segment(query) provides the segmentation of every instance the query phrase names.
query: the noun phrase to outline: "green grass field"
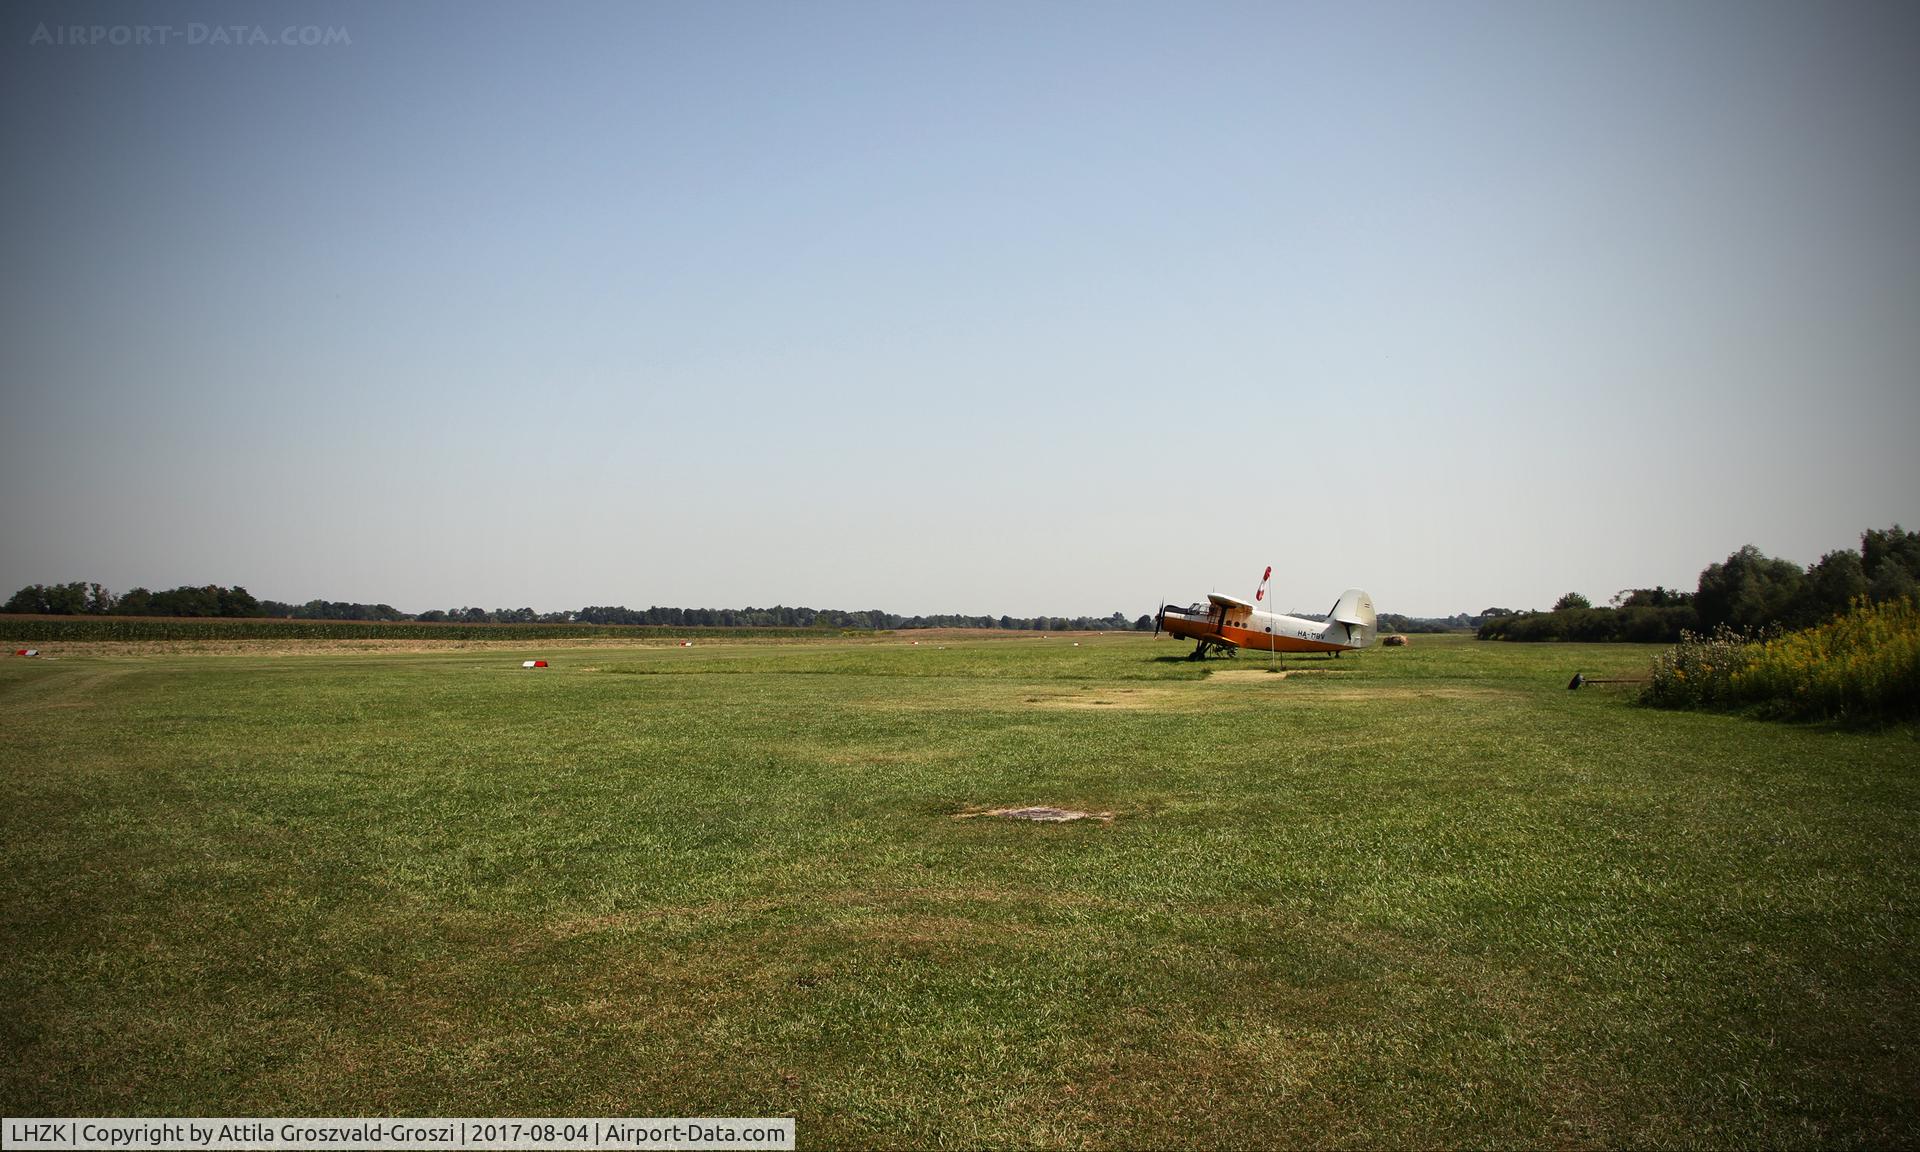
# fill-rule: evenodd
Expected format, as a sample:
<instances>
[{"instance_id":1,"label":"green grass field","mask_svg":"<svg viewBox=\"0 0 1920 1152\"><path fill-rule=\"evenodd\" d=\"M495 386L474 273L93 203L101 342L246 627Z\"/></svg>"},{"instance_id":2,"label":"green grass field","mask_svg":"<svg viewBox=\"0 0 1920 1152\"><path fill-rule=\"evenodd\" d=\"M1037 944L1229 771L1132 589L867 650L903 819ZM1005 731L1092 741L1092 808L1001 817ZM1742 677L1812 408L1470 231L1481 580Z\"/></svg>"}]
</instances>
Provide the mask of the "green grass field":
<instances>
[{"instance_id":1,"label":"green grass field","mask_svg":"<svg viewBox=\"0 0 1920 1152\"><path fill-rule=\"evenodd\" d=\"M1844 731L1636 708L1623 687L1565 690L1568 677L1642 674L1651 649L1431 639L1343 658L1184 663L1184 645L1129 635L969 639L904 635L872 640L673 648L85 654L0 662L4 781L4 1108L8 1115L796 1115L807 1146L1878 1146L1920 1143L1920 745L1911 729ZM1017 803L1113 811L1113 822L1041 825L955 815Z\"/></svg>"}]
</instances>

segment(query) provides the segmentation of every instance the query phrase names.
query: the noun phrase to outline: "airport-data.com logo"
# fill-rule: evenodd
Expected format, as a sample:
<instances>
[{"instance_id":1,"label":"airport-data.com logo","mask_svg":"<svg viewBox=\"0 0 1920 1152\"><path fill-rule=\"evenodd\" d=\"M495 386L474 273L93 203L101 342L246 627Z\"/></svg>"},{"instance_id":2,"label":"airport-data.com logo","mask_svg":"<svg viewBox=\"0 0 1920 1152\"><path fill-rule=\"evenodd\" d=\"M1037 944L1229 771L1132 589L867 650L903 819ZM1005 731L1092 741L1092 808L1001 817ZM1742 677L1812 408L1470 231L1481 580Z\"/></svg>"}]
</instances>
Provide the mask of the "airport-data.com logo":
<instances>
[{"instance_id":1,"label":"airport-data.com logo","mask_svg":"<svg viewBox=\"0 0 1920 1152\"><path fill-rule=\"evenodd\" d=\"M117 24L113 25L52 25L40 23L27 40L30 46L53 48L98 47L298 47L302 48L351 46L351 38L346 28L312 25L291 25L275 28L259 25L221 25L198 23L172 25Z\"/></svg>"}]
</instances>

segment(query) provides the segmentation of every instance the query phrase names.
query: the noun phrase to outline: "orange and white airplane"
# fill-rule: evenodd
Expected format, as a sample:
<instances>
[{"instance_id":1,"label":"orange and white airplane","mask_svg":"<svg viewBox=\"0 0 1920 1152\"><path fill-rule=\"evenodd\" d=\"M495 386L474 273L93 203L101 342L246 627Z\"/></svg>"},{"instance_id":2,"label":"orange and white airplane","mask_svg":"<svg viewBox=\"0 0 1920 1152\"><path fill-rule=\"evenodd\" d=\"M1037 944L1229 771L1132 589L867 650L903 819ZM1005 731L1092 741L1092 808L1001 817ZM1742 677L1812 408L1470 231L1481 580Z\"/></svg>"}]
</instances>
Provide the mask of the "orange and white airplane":
<instances>
[{"instance_id":1,"label":"orange and white airplane","mask_svg":"<svg viewBox=\"0 0 1920 1152\"><path fill-rule=\"evenodd\" d=\"M1197 602L1185 609L1163 606L1156 619L1156 635L1161 631L1198 641L1190 659L1203 659L1212 649L1234 654L1239 648L1278 652L1335 652L1363 649L1374 643L1377 627L1377 614L1367 592L1351 588L1342 594L1323 622L1264 611L1249 602L1220 594L1210 594L1205 603ZM1254 599L1263 600L1272 570L1269 566Z\"/></svg>"}]
</instances>

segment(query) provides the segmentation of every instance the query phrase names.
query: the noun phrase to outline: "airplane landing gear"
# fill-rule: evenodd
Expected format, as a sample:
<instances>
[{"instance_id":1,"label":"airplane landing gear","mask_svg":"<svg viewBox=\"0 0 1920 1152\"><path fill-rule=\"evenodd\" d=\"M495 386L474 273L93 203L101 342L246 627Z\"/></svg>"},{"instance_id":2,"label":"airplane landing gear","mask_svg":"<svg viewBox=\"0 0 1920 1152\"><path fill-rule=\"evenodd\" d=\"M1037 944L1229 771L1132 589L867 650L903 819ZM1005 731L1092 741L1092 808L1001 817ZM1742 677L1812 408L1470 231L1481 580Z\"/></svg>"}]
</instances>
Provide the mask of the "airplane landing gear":
<instances>
[{"instance_id":1,"label":"airplane landing gear","mask_svg":"<svg viewBox=\"0 0 1920 1152\"><path fill-rule=\"evenodd\" d=\"M1205 639L1197 641L1196 647L1187 659L1191 661L1196 661L1204 659L1213 652L1217 651L1229 657L1236 657L1239 649L1233 645L1221 644Z\"/></svg>"}]
</instances>

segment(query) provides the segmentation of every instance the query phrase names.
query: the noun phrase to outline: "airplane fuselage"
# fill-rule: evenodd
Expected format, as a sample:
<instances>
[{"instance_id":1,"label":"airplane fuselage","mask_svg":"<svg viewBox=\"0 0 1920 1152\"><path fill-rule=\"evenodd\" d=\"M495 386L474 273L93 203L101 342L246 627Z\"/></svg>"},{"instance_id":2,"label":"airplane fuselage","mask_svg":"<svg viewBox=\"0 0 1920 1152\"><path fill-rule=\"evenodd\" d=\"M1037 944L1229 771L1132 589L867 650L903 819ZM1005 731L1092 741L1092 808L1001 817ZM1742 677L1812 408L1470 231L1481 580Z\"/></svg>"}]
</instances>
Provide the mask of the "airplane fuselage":
<instances>
[{"instance_id":1,"label":"airplane fuselage","mask_svg":"<svg viewBox=\"0 0 1920 1152\"><path fill-rule=\"evenodd\" d=\"M1296 652L1329 652L1346 650L1357 646L1340 641L1340 626L1334 625L1332 639L1328 635L1328 623L1258 610L1242 614L1227 614L1211 606L1195 606L1204 608L1197 613L1190 609L1166 608L1162 616L1164 630L1173 635L1259 651Z\"/></svg>"},{"instance_id":2,"label":"airplane fuselage","mask_svg":"<svg viewBox=\"0 0 1920 1152\"><path fill-rule=\"evenodd\" d=\"M1201 658L1211 650L1233 651L1244 648L1259 651L1310 653L1356 650L1372 645L1378 619L1369 595L1358 589L1347 589L1322 621L1259 610L1253 603L1215 593L1187 608L1163 607L1159 616L1159 630L1197 641L1194 658Z\"/></svg>"}]
</instances>

